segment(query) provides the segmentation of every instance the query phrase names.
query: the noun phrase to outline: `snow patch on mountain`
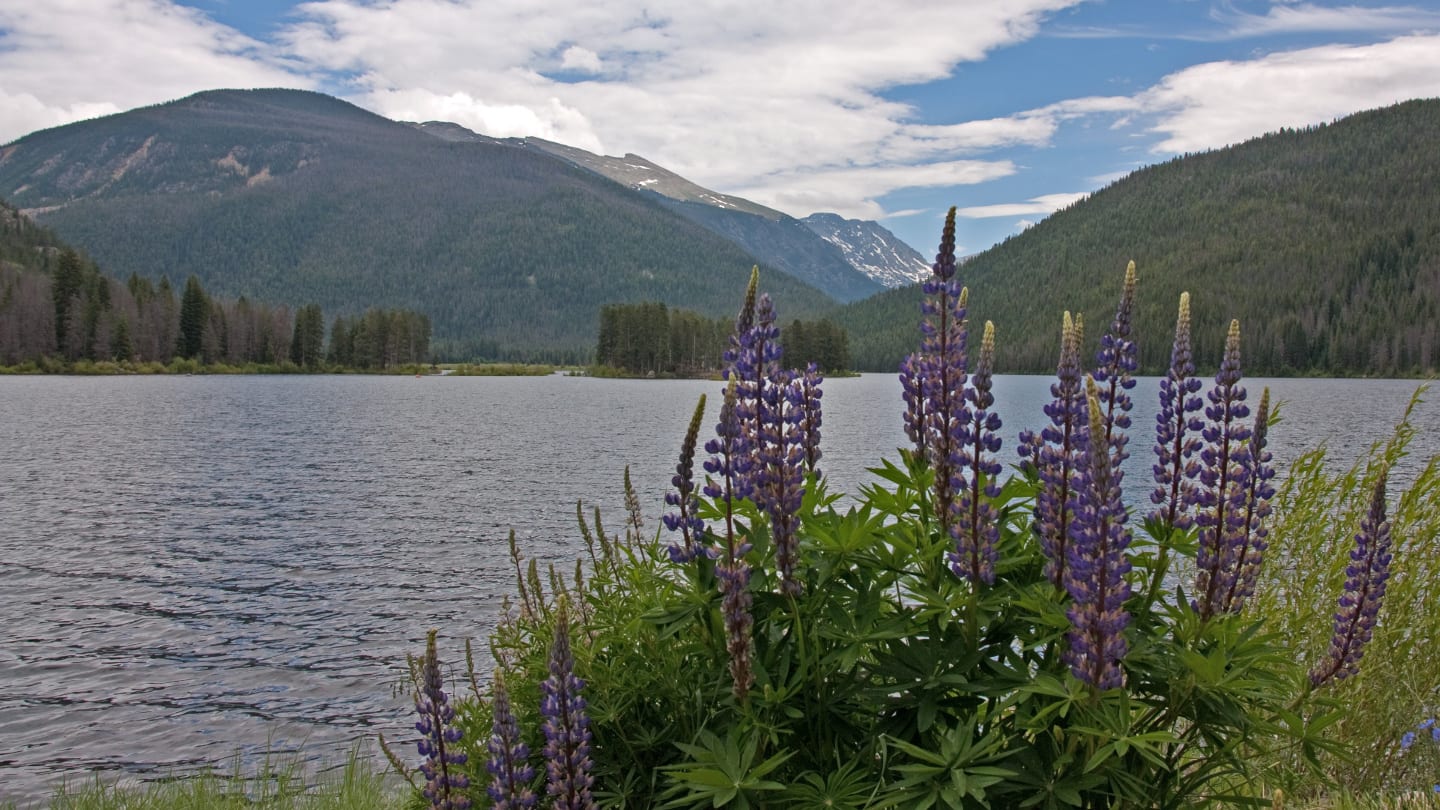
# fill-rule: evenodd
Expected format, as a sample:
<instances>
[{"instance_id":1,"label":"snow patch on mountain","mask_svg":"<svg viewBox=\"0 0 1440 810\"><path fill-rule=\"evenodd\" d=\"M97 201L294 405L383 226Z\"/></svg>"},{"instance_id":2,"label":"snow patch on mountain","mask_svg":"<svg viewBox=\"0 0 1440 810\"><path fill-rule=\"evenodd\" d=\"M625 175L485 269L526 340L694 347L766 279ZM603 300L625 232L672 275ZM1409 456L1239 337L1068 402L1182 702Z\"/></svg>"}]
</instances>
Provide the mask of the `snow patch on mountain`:
<instances>
[{"instance_id":1,"label":"snow patch on mountain","mask_svg":"<svg viewBox=\"0 0 1440 810\"><path fill-rule=\"evenodd\" d=\"M820 236L840 248L849 264L885 287L892 288L912 285L929 277L932 272L931 264L919 253L884 227L873 221L849 220L832 213L816 213L802 219L804 223Z\"/></svg>"}]
</instances>

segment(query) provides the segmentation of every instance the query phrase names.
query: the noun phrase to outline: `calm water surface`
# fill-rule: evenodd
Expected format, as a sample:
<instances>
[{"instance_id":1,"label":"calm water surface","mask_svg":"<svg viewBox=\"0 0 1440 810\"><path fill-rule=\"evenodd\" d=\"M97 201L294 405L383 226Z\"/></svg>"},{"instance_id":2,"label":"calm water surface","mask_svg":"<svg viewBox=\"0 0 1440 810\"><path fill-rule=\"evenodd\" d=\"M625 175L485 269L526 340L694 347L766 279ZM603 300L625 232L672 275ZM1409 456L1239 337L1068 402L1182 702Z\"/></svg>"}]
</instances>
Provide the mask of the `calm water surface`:
<instances>
[{"instance_id":1,"label":"calm water surface","mask_svg":"<svg viewBox=\"0 0 1440 810\"><path fill-rule=\"evenodd\" d=\"M528 557L571 563L582 547L574 520L576 500L601 508L612 531L622 526L621 475L627 463L654 529L689 414L701 392L712 395L706 433L713 424L719 385L710 381L638 382L579 378L204 377L0 378L0 800L41 798L64 777L97 772L144 778L226 758L297 749L333 759L377 733L408 741L410 703L392 692L429 627L442 628L443 654L456 661L466 636L484 640L512 586L505 538L513 527ZM1252 393L1268 382L1286 405L1271 442L1279 460L1322 442L1347 461L1388 433L1416 385L1407 381L1250 380ZM903 444L898 383L891 374L826 382L823 466L834 490L853 492L872 478L864 470ZM1038 377L1000 377L995 387L1010 462L1019 428L1038 425L1050 380ZM1144 499L1156 381L1137 387L1130 502ZM1410 464L1440 449L1440 410L1427 402L1419 413L1420 445Z\"/></svg>"}]
</instances>

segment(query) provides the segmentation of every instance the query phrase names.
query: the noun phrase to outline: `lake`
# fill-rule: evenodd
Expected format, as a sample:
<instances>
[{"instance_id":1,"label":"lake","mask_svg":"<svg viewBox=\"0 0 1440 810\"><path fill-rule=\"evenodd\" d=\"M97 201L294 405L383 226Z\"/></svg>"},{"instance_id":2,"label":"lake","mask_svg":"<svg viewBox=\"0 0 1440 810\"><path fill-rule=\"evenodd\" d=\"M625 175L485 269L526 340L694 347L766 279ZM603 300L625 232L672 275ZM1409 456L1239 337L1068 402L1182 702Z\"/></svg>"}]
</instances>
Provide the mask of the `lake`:
<instances>
[{"instance_id":1,"label":"lake","mask_svg":"<svg viewBox=\"0 0 1440 810\"><path fill-rule=\"evenodd\" d=\"M414 761L409 700L391 691L405 674L405 654L420 652L427 628L440 627L443 658L459 662L465 636L484 641L513 585L505 538L513 527L526 556L571 565L584 546L575 525L576 500L601 508L610 532L623 528L622 474L627 463L653 532L693 404L702 392L712 398L702 438L712 436L720 388L716 382L607 380L560 377L0 377L0 800L40 798L66 774L152 777L203 763L298 749L333 760L383 730ZM1278 463L1323 441L1346 463L1389 433L1417 383L1385 380L1248 380L1252 404L1265 384L1286 404L1270 438ZM898 381L891 374L826 382L822 465L834 491L852 492L871 479L866 470L904 444ZM1039 426L1050 378L1002 375L996 381L997 410L1005 420L1003 459L1012 463L1017 431ZM1157 380L1137 386L1127 500L1146 510ZM1409 471L1440 449L1440 408L1426 402L1416 419L1421 435Z\"/></svg>"}]
</instances>

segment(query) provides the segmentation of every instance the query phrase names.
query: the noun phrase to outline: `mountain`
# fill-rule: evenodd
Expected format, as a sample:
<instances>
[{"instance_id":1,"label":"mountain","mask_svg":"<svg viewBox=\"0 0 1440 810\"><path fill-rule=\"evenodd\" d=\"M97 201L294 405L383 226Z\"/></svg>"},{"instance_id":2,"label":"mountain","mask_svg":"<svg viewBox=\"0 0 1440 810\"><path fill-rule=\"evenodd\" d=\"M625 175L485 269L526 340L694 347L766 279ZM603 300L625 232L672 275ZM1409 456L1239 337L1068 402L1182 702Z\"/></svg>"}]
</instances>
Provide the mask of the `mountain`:
<instances>
[{"instance_id":1,"label":"mountain","mask_svg":"<svg viewBox=\"0 0 1440 810\"><path fill-rule=\"evenodd\" d=\"M917 282L930 273L930 264L922 256L876 222L844 219L835 214L817 213L800 220L751 201L706 189L640 156L628 153L622 157L597 155L585 150L537 138L497 140L452 123L429 121L414 126L446 140L516 144L538 149L636 190L656 194L662 204L742 247L763 261L825 290L842 302L862 299L883 290Z\"/></svg>"},{"instance_id":2,"label":"mountain","mask_svg":"<svg viewBox=\"0 0 1440 810\"><path fill-rule=\"evenodd\" d=\"M1433 374L1440 365L1440 193L1440 100L1430 98L1359 113L1328 125L1277 132L1233 147L1177 158L1133 173L965 262L958 271L970 291L969 319L976 325L992 319L997 329L997 371L1054 373L1063 310L1084 313L1089 357L1114 316L1126 261L1135 260L1139 277L1134 333L1145 373L1160 373L1168 363L1178 295L1191 292L1196 365L1212 374L1219 362L1227 326L1233 317L1241 322L1243 366L1250 374L1399 375ZM891 371L918 342L920 289L911 286L844 307L835 316L851 335L851 353L860 368Z\"/></svg>"},{"instance_id":3,"label":"mountain","mask_svg":"<svg viewBox=\"0 0 1440 810\"><path fill-rule=\"evenodd\" d=\"M655 300L717 316L734 314L755 257L646 196L536 150L495 142L446 140L321 94L290 90L218 90L159 105L34 133L0 148L0 195L119 276L182 279L194 272L212 294L263 301L320 304L329 315L352 314L370 305L417 310L433 318L436 348L445 356L550 359L580 359L593 347L601 304ZM813 317L835 305L828 295L777 271L762 275L783 317Z\"/></svg>"},{"instance_id":4,"label":"mountain","mask_svg":"<svg viewBox=\"0 0 1440 810\"><path fill-rule=\"evenodd\" d=\"M826 292L840 301L856 301L881 291L884 287L847 262L844 252L817 236L798 219L741 198L708 190L637 155L627 154L622 157L600 156L587 151L535 138L526 138L524 144L611 179L634 190L651 195L659 203L712 232L723 237L767 263Z\"/></svg>"},{"instance_id":5,"label":"mountain","mask_svg":"<svg viewBox=\"0 0 1440 810\"><path fill-rule=\"evenodd\" d=\"M832 213L814 213L800 220L820 237L840 248L849 264L887 288L903 287L922 281L932 273L931 263L913 248L902 241L887 229L872 221L847 219Z\"/></svg>"}]
</instances>

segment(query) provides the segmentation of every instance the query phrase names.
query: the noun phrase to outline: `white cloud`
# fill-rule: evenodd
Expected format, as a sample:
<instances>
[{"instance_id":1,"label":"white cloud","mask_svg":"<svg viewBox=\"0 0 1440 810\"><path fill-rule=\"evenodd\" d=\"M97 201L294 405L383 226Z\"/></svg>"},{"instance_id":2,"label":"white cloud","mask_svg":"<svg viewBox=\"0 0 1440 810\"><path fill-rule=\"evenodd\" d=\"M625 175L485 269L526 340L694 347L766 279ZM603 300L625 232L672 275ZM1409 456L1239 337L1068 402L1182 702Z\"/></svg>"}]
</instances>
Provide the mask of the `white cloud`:
<instances>
[{"instance_id":1,"label":"white cloud","mask_svg":"<svg viewBox=\"0 0 1440 810\"><path fill-rule=\"evenodd\" d=\"M44 3L6 3L0 6L0 144L33 130L173 99L198 91L220 87L313 86L312 82L275 49L210 20L200 12L162 0L48 0Z\"/></svg>"},{"instance_id":2,"label":"white cloud","mask_svg":"<svg viewBox=\"0 0 1440 810\"><path fill-rule=\"evenodd\" d=\"M599 55L588 49L577 46L571 46L562 53L561 60L561 67L565 69L581 71L592 73L599 73L603 67Z\"/></svg>"},{"instance_id":3,"label":"white cloud","mask_svg":"<svg viewBox=\"0 0 1440 810\"><path fill-rule=\"evenodd\" d=\"M1349 6L1326 7L1308 3L1284 3L1271 6L1265 14L1249 14L1228 9L1216 13L1214 18L1226 26L1226 35L1233 37L1250 37L1289 33L1344 32L1370 31L1375 32L1407 33L1440 27L1440 12L1411 6L1389 6L1379 7Z\"/></svg>"},{"instance_id":4,"label":"white cloud","mask_svg":"<svg viewBox=\"0 0 1440 810\"><path fill-rule=\"evenodd\" d=\"M1032 198L1025 202L966 207L957 209L957 215L968 218L984 218L1031 215L1047 215L1088 196L1088 191L1078 193L1055 193Z\"/></svg>"},{"instance_id":5,"label":"white cloud","mask_svg":"<svg viewBox=\"0 0 1440 810\"><path fill-rule=\"evenodd\" d=\"M1249 62L1212 62L1191 67L1165 77L1161 82L1137 97L1144 107L1160 116L1153 130L1164 135L1153 151L1174 153L1197 151L1236 143L1284 127L1297 127L1323 123L1354 112L1414 98L1440 96L1440 35L1415 35L1366 46L1331 45L1269 55Z\"/></svg>"},{"instance_id":6,"label":"white cloud","mask_svg":"<svg viewBox=\"0 0 1440 810\"><path fill-rule=\"evenodd\" d=\"M880 166L828 169L802 172L787 172L764 179L761 183L736 191L739 195L779 210L814 212L821 211L837 213L847 218L876 219L886 216L884 209L873 199L897 188L927 188L977 184L1009 176L1017 170L1011 161L959 160L908 166Z\"/></svg>"},{"instance_id":7,"label":"white cloud","mask_svg":"<svg viewBox=\"0 0 1440 810\"><path fill-rule=\"evenodd\" d=\"M559 10L527 0L319 0L298 7L299 21L280 35L294 56L318 67L356 74L354 100L388 117L453 120L489 134L539 135L597 151L597 143L643 155L699 183L730 193L756 192L755 200L798 214L834 209L883 214L874 198L922 179L926 171L891 172L893 164L934 163L933 176L947 177L955 161L977 151L1012 145L1045 145L1055 131L1057 116L1051 112L945 125L915 124L915 109L881 98L884 88L948 77L956 65L1034 36L1043 17L1082 0L985 0L942 6L923 0L868 4L801 0L778 7L768 0L579 0ZM863 186L841 191L838 179L864 176ZM589 71L585 81L574 81L574 71Z\"/></svg>"}]
</instances>

